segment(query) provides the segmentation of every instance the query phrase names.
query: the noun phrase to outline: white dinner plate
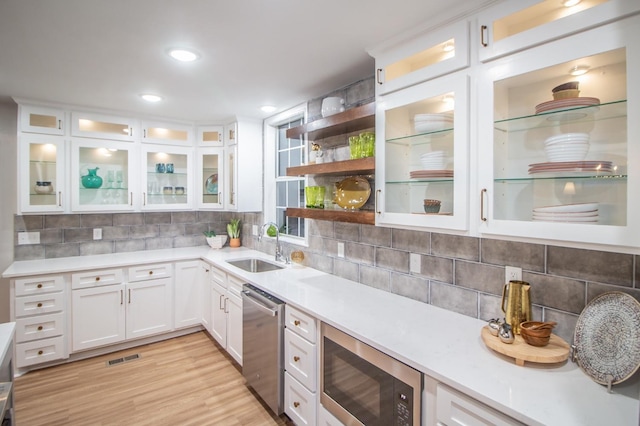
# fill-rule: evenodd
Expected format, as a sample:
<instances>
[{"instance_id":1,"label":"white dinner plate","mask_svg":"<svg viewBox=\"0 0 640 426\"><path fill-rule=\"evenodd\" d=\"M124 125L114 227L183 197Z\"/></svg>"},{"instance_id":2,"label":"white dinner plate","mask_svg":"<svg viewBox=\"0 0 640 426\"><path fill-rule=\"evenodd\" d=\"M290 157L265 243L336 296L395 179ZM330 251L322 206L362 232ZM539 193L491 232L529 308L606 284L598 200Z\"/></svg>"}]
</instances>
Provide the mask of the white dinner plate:
<instances>
[{"instance_id":1,"label":"white dinner plate","mask_svg":"<svg viewBox=\"0 0 640 426\"><path fill-rule=\"evenodd\" d=\"M599 203L595 202L591 202L589 203L581 203L560 205L539 207L532 210L535 212L584 212L588 211L597 210Z\"/></svg>"}]
</instances>

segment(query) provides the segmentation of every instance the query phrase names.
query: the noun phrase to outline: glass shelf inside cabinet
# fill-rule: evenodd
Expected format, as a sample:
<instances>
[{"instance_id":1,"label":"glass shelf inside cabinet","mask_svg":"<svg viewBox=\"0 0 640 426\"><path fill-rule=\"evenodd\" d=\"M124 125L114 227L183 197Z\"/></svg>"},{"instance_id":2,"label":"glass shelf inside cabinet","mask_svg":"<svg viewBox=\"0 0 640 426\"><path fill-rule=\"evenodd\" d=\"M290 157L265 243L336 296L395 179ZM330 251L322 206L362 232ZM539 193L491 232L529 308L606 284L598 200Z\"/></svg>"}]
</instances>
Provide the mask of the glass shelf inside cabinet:
<instances>
[{"instance_id":1,"label":"glass shelf inside cabinet","mask_svg":"<svg viewBox=\"0 0 640 426\"><path fill-rule=\"evenodd\" d=\"M58 190L57 183L57 149L56 145L48 143L31 143L29 146L29 204L32 206L51 206L55 205L57 200L56 195Z\"/></svg>"}]
</instances>

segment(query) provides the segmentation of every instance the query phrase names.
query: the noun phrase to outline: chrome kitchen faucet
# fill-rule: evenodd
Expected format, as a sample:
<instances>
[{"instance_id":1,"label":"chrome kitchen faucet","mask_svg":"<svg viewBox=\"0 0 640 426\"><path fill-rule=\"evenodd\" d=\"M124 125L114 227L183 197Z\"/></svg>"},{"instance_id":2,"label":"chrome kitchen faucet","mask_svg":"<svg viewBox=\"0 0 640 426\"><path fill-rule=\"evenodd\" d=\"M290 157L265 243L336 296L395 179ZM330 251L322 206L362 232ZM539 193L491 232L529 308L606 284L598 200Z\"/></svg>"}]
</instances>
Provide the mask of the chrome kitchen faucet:
<instances>
[{"instance_id":1,"label":"chrome kitchen faucet","mask_svg":"<svg viewBox=\"0 0 640 426\"><path fill-rule=\"evenodd\" d=\"M265 231L265 227L272 225L276 231L276 240L275 257L275 261L280 262L288 263L287 258L283 255L282 247L279 242L279 230L277 224L273 222L268 222L263 224L260 230L258 237L258 241L261 241Z\"/></svg>"}]
</instances>

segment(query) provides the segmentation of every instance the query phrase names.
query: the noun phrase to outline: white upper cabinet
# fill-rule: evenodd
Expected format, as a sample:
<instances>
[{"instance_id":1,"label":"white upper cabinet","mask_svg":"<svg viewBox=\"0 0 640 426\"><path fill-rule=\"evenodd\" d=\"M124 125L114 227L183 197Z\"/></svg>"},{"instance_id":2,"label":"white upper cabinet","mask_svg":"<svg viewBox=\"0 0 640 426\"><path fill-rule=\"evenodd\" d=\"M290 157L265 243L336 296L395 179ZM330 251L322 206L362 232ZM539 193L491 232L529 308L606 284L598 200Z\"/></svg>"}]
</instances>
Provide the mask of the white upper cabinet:
<instances>
[{"instance_id":1,"label":"white upper cabinet","mask_svg":"<svg viewBox=\"0 0 640 426\"><path fill-rule=\"evenodd\" d=\"M640 67L640 15L561 39L487 64L481 74L478 102L484 106L479 108L479 168L481 208L480 233L586 243L609 246L638 247L640 199L638 192L640 185L640 109L640 84L634 71ZM573 82L578 85L578 91L561 91L559 86ZM575 76L568 74L577 67L589 70L586 74Z\"/></svg>"},{"instance_id":2,"label":"white upper cabinet","mask_svg":"<svg viewBox=\"0 0 640 426\"><path fill-rule=\"evenodd\" d=\"M19 128L22 132L47 134L52 135L64 135L66 122L65 119L65 114L63 110L53 108L37 106L19 105L19 117L20 121Z\"/></svg>"},{"instance_id":3,"label":"white upper cabinet","mask_svg":"<svg viewBox=\"0 0 640 426\"><path fill-rule=\"evenodd\" d=\"M423 36L416 37L398 47L387 50L373 50L369 52L376 58L376 94L387 93L461 69L469 65L469 25L466 20L431 32Z\"/></svg>"},{"instance_id":4,"label":"white upper cabinet","mask_svg":"<svg viewBox=\"0 0 640 426\"><path fill-rule=\"evenodd\" d=\"M53 136L30 134L20 134L19 139L19 171L20 177L18 183L20 198L20 208L22 212L63 212L70 200L65 197L67 190L64 172L65 154L65 140L59 136Z\"/></svg>"},{"instance_id":5,"label":"white upper cabinet","mask_svg":"<svg viewBox=\"0 0 640 426\"><path fill-rule=\"evenodd\" d=\"M204 147L224 147L224 126L219 125L217 126L198 126L197 131L197 145Z\"/></svg>"},{"instance_id":6,"label":"white upper cabinet","mask_svg":"<svg viewBox=\"0 0 640 426\"><path fill-rule=\"evenodd\" d=\"M134 211L134 190L138 182L134 166L136 164L133 144L110 141L105 141L74 138L72 142L71 163L71 198L73 211Z\"/></svg>"},{"instance_id":7,"label":"white upper cabinet","mask_svg":"<svg viewBox=\"0 0 640 426\"><path fill-rule=\"evenodd\" d=\"M189 125L172 123L156 122L142 121L142 142L168 144L180 146L193 146L193 127Z\"/></svg>"},{"instance_id":8,"label":"white upper cabinet","mask_svg":"<svg viewBox=\"0 0 640 426\"><path fill-rule=\"evenodd\" d=\"M190 209L192 205L193 192L193 148L185 148L166 146L144 145L142 151L142 172L141 176L142 198L142 210Z\"/></svg>"},{"instance_id":9,"label":"white upper cabinet","mask_svg":"<svg viewBox=\"0 0 640 426\"><path fill-rule=\"evenodd\" d=\"M134 134L137 130L136 126L137 120L127 117L122 117L91 113L79 112L75 111L71 113L72 127L72 136L106 139L122 141L134 141Z\"/></svg>"},{"instance_id":10,"label":"white upper cabinet","mask_svg":"<svg viewBox=\"0 0 640 426\"><path fill-rule=\"evenodd\" d=\"M225 133L231 133L233 144L228 141L225 149L224 182L223 196L225 210L244 212L256 212L262 210L262 173L263 169L262 154L262 126L260 120L242 119L231 125L225 126Z\"/></svg>"},{"instance_id":11,"label":"white upper cabinet","mask_svg":"<svg viewBox=\"0 0 640 426\"><path fill-rule=\"evenodd\" d=\"M198 161L197 170L198 176L196 184L197 207L208 209L222 209L224 205L223 191L224 185L223 179L225 175L224 170L224 148L198 148Z\"/></svg>"},{"instance_id":12,"label":"white upper cabinet","mask_svg":"<svg viewBox=\"0 0 640 426\"><path fill-rule=\"evenodd\" d=\"M469 86L467 72L460 72L423 83L391 94L378 97L376 103L376 225L411 227L429 227L462 230L468 230L469 141L468 122ZM436 207L427 207L427 200L435 200Z\"/></svg>"},{"instance_id":13,"label":"white upper cabinet","mask_svg":"<svg viewBox=\"0 0 640 426\"><path fill-rule=\"evenodd\" d=\"M478 15L479 47L479 60L487 61L534 46L615 20L640 10L640 2L636 0L583 0L572 6L565 6L566 1L558 0L513 0L500 3Z\"/></svg>"}]
</instances>

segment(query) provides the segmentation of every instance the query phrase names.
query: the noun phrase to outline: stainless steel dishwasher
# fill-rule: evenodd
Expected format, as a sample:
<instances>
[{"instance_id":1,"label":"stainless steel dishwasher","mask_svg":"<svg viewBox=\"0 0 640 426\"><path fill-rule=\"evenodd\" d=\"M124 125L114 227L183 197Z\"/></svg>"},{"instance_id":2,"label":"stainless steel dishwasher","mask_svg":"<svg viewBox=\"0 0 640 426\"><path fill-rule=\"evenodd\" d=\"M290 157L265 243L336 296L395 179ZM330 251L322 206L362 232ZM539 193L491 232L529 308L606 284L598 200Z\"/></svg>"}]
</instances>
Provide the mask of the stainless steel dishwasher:
<instances>
[{"instance_id":1,"label":"stainless steel dishwasher","mask_svg":"<svg viewBox=\"0 0 640 426\"><path fill-rule=\"evenodd\" d=\"M280 415L283 411L284 388L283 349L284 302L250 284L245 284L242 291L243 311L243 375L247 383L276 414Z\"/></svg>"}]
</instances>

